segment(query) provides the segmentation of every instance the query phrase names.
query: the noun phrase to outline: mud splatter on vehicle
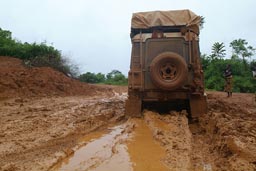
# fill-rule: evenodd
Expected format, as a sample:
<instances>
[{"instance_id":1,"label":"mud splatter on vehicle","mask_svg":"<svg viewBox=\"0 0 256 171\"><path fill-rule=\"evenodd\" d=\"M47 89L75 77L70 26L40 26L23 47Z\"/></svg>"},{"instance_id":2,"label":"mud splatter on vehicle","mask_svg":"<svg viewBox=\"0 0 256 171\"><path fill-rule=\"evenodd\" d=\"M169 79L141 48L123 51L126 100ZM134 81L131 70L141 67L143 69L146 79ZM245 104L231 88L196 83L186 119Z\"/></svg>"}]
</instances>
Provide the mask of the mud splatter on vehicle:
<instances>
[{"instance_id":1,"label":"mud splatter on vehicle","mask_svg":"<svg viewBox=\"0 0 256 171\"><path fill-rule=\"evenodd\" d=\"M126 115L131 116L141 116L142 109L157 109L161 112L167 112L170 110L177 110L175 111L187 110L190 117L196 118L207 112L207 106L206 95L204 92L204 80L203 71L200 60L199 41L199 26L202 18L189 10L175 10L173 11L155 11L134 13L132 17L131 28L132 51L131 55L130 70L128 76L128 98L126 102Z\"/></svg>"}]
</instances>

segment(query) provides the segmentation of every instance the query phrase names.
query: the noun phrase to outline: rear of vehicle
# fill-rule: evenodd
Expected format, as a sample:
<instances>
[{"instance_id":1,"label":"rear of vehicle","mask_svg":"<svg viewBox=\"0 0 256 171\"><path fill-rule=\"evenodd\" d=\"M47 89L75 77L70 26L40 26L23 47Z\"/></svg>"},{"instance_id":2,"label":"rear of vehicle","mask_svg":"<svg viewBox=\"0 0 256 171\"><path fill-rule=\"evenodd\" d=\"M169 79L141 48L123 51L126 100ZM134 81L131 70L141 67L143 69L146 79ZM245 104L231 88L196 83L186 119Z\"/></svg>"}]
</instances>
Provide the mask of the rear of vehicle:
<instances>
[{"instance_id":1,"label":"rear of vehicle","mask_svg":"<svg viewBox=\"0 0 256 171\"><path fill-rule=\"evenodd\" d=\"M199 26L201 18L188 10L179 10L177 11L158 11L137 13L133 14L132 21L131 35L132 45L132 50L129 75L128 79L129 83L128 88L128 99L126 102L126 114L130 116L140 116L142 110L146 108L159 110L165 112L171 110L187 110L192 117L197 117L206 112L207 107L206 98L204 92L203 73L200 61L199 40Z\"/></svg>"}]
</instances>

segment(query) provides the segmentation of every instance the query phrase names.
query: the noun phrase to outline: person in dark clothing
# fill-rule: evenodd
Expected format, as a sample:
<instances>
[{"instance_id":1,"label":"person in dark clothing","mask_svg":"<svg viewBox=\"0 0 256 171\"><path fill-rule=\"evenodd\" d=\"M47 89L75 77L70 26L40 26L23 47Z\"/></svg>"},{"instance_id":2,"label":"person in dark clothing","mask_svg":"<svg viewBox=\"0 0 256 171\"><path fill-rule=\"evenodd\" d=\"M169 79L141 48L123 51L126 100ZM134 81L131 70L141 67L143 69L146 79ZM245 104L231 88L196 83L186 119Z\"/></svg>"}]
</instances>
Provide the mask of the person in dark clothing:
<instances>
[{"instance_id":1,"label":"person in dark clothing","mask_svg":"<svg viewBox=\"0 0 256 171\"><path fill-rule=\"evenodd\" d=\"M232 75L231 66L232 65L228 64L224 71L223 75L225 78L225 82L224 91L227 92L227 97L231 97L232 95Z\"/></svg>"},{"instance_id":2,"label":"person in dark clothing","mask_svg":"<svg viewBox=\"0 0 256 171\"><path fill-rule=\"evenodd\" d=\"M254 77L256 80L256 66L253 66L252 71L253 75L253 79Z\"/></svg>"},{"instance_id":3,"label":"person in dark clothing","mask_svg":"<svg viewBox=\"0 0 256 171\"><path fill-rule=\"evenodd\" d=\"M253 66L252 69L253 78L256 79L256 66ZM254 100L256 103L256 93L255 91L255 96Z\"/></svg>"}]
</instances>

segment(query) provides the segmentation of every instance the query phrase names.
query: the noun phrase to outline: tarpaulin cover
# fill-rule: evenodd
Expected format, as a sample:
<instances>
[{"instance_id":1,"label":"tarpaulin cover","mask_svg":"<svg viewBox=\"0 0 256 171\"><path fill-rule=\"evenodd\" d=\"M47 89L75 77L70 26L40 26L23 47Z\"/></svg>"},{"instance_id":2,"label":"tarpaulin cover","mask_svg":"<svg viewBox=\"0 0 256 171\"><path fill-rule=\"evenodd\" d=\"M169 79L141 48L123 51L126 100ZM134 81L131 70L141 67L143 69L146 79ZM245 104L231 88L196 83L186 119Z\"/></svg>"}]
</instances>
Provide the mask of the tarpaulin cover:
<instances>
[{"instance_id":1,"label":"tarpaulin cover","mask_svg":"<svg viewBox=\"0 0 256 171\"><path fill-rule=\"evenodd\" d=\"M196 14L189 10L175 10L171 11L158 11L144 12L134 13L132 17L131 26L134 29L146 29L158 26L180 26L195 27L199 28L201 17L196 15Z\"/></svg>"}]
</instances>

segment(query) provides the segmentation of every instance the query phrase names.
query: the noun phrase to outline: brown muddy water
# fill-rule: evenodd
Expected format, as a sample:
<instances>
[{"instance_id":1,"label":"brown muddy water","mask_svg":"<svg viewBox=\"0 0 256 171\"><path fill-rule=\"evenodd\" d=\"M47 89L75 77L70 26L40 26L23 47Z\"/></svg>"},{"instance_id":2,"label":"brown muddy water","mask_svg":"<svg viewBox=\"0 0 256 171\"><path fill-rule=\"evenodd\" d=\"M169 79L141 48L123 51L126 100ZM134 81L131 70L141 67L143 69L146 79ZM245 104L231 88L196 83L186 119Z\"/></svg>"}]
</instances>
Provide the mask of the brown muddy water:
<instances>
[{"instance_id":1,"label":"brown muddy water","mask_svg":"<svg viewBox=\"0 0 256 171\"><path fill-rule=\"evenodd\" d=\"M160 170L158 171L169 170L162 161L165 155L164 149L152 138L152 133L143 119L132 119L124 124L110 128L107 132L96 132L92 134L87 135L83 140L85 145L75 150L73 154L56 165L50 170L57 171L84 171L88 170L95 171L104 171L108 170L115 171L120 171L145 170L149 171Z\"/></svg>"},{"instance_id":2,"label":"brown muddy water","mask_svg":"<svg viewBox=\"0 0 256 171\"><path fill-rule=\"evenodd\" d=\"M59 171L74 171L91 170L96 171L111 170L115 171L122 170L127 171L131 170L131 164L129 160L129 156L126 145L122 143L128 138L128 134L124 132L125 125L120 125L109 129L109 133L99 132L95 133L86 137L85 137L84 141L90 139L92 139L82 147L76 150L73 155L63 161L55 166L52 170Z\"/></svg>"},{"instance_id":3,"label":"brown muddy water","mask_svg":"<svg viewBox=\"0 0 256 171\"><path fill-rule=\"evenodd\" d=\"M155 141L152 135L151 131L143 119L135 119L135 118L131 121L135 123L135 127L132 139L128 144L128 151L130 155L132 163L133 163L133 169L136 171L164 171L169 170L164 164L163 160L165 156L165 152L164 148L160 146L158 142Z\"/></svg>"}]
</instances>

